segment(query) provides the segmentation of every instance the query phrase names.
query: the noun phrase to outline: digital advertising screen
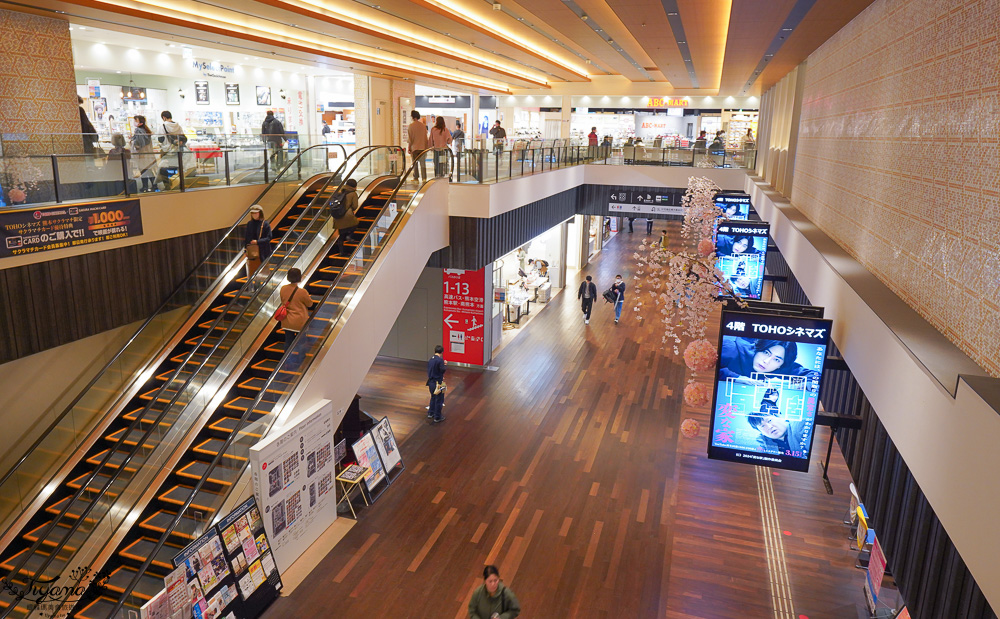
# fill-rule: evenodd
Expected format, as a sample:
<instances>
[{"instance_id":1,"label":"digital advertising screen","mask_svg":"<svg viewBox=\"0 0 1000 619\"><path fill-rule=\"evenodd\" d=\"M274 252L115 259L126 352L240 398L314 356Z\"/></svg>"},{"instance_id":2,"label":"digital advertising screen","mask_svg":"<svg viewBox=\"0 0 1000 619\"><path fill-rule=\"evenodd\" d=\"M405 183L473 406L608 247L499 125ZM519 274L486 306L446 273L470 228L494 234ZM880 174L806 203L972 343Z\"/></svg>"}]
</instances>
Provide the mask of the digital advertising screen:
<instances>
[{"instance_id":1,"label":"digital advertising screen","mask_svg":"<svg viewBox=\"0 0 1000 619\"><path fill-rule=\"evenodd\" d=\"M804 472L808 471L823 369L828 346L831 320L723 311L718 364L713 399L708 456L712 459L746 463Z\"/></svg>"},{"instance_id":2,"label":"digital advertising screen","mask_svg":"<svg viewBox=\"0 0 1000 619\"><path fill-rule=\"evenodd\" d=\"M748 220L751 204L749 194L724 194L720 193L715 196L714 202L723 212L722 218L730 220Z\"/></svg>"},{"instance_id":3,"label":"digital advertising screen","mask_svg":"<svg viewBox=\"0 0 1000 619\"><path fill-rule=\"evenodd\" d=\"M717 225L716 241L717 267L729 280L736 294L745 299L760 299L762 295L769 229L769 224L765 222L735 222L726 220Z\"/></svg>"}]
</instances>

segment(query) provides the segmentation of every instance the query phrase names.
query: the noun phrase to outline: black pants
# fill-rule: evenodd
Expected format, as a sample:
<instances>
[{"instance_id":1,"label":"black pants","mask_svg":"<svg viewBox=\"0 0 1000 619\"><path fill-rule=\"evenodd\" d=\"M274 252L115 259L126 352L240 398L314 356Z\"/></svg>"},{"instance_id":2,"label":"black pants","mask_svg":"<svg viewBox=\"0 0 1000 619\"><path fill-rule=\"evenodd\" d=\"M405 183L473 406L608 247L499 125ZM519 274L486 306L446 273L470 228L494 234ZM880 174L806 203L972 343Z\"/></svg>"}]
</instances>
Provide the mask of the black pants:
<instances>
[{"instance_id":1,"label":"black pants","mask_svg":"<svg viewBox=\"0 0 1000 619\"><path fill-rule=\"evenodd\" d=\"M444 401L444 393L436 394L434 392L436 388L436 383L429 381L428 386L430 394L429 412L428 414L435 420L440 420L442 417L442 409Z\"/></svg>"},{"instance_id":2,"label":"black pants","mask_svg":"<svg viewBox=\"0 0 1000 619\"><path fill-rule=\"evenodd\" d=\"M301 355L297 352L288 356L282 369L292 372L297 370L301 362ZM290 351L295 340L299 333L298 331L293 331L286 329L284 329L285 350L286 354Z\"/></svg>"},{"instance_id":3,"label":"black pants","mask_svg":"<svg viewBox=\"0 0 1000 619\"><path fill-rule=\"evenodd\" d=\"M594 300L593 298L582 298L582 310L585 315L586 320L589 320L591 316Z\"/></svg>"},{"instance_id":4,"label":"black pants","mask_svg":"<svg viewBox=\"0 0 1000 619\"><path fill-rule=\"evenodd\" d=\"M628 218L628 232L631 233L633 232L633 218Z\"/></svg>"},{"instance_id":5,"label":"black pants","mask_svg":"<svg viewBox=\"0 0 1000 619\"><path fill-rule=\"evenodd\" d=\"M357 228L357 226L352 226L338 231L338 236L334 243L334 248L338 254L342 256L345 255L344 248L344 243L353 233Z\"/></svg>"},{"instance_id":6,"label":"black pants","mask_svg":"<svg viewBox=\"0 0 1000 619\"><path fill-rule=\"evenodd\" d=\"M646 231L647 235L652 233L653 224L653 220L650 218L648 218L646 224Z\"/></svg>"}]
</instances>

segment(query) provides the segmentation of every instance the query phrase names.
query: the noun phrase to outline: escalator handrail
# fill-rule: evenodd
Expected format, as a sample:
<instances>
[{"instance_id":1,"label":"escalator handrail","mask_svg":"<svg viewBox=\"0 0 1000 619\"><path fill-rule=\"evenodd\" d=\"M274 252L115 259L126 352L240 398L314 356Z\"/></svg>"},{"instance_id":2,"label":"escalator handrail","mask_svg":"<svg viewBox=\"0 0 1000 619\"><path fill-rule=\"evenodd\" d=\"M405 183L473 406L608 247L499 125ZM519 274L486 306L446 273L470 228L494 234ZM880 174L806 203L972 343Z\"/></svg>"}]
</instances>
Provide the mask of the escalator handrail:
<instances>
[{"instance_id":1,"label":"escalator handrail","mask_svg":"<svg viewBox=\"0 0 1000 619\"><path fill-rule=\"evenodd\" d=\"M184 382L171 399L162 409L128 454L96 494L56 546L53 552L44 559L31 580L37 579L65 547L67 540L72 537L121 474L154 431L158 428L164 417L174 406L192 380L199 375L202 369L246 312L245 310L235 318L206 355L205 359ZM14 567L5 579L16 576L34 553L38 550L51 532L85 493L94 491L89 486L118 451L119 446L125 446L123 442L109 449L104 457L77 491ZM123 432L123 439L142 423L146 413L157 401L166 388L173 382L221 320L225 318L229 308L241 298L236 294L174 371L171 376L156 392L149 402ZM245 307L250 308L263 289L263 286L255 290ZM322 209L311 218L307 231L311 230L317 221L322 219ZM10 605L0 618L4 618L14 611L22 596ZM286 253L286 261L304 237L304 232ZM271 270L271 277L279 269L277 264ZM309 210L305 209L297 221Z\"/></svg>"},{"instance_id":2,"label":"escalator handrail","mask_svg":"<svg viewBox=\"0 0 1000 619\"><path fill-rule=\"evenodd\" d=\"M258 406L277 376L280 369L288 359L291 349L285 350L279 362L252 403L242 415L236 425L205 471L193 487L187 500L178 510L172 521L168 524L157 542L122 593L118 595L118 601L108 616L113 617L121 610L123 605L151 564L153 559L162 548L170 534L174 530L190 507L195 497L208 480L235 439L247 424L253 412ZM323 306L334 292L343 274L342 269L317 305L317 309ZM396 218L390 226L385 238L389 237L410 207L409 201L407 206L398 211ZM375 228L374 224L359 242L356 252L363 246L364 242ZM300 332L304 332L313 322L316 312L312 312ZM389 207L390 200L386 200L375 221L379 220ZM395 196L403 182L402 177L392 195ZM345 262L346 266L353 259L353 255ZM403 176L412 171L412 165Z\"/></svg>"},{"instance_id":3,"label":"escalator handrail","mask_svg":"<svg viewBox=\"0 0 1000 619\"><path fill-rule=\"evenodd\" d=\"M173 408L177 400L215 352L247 310L245 309L232 322L207 354L201 365L192 371L191 376L178 388L176 393L153 421L133 448L95 496L91 497L90 503L37 570L38 575L42 574L46 568L61 551L69 538L73 535L131 461L136 452L140 450L153 431L157 429L164 416ZM58 515L50 522L44 533L40 534L23 558L11 571L8 577L18 574L23 566L38 549L51 532L83 494L88 491L91 483L108 463L120 445L115 445L105 456ZM170 377L157 391L150 401L123 432L123 437L133 431L136 426L141 424L146 413L164 391L173 381L209 335L213 332L218 324L227 315L229 308L241 298L236 295L201 337ZM350 172L343 176L337 191L343 187L347 180L358 168L367 156L383 148L391 149L400 149L394 146L373 146L360 149L351 154L362 154ZM330 214L326 203L315 213L307 226L307 230L312 230L316 222L320 222L319 229L327 223L323 216ZM265 286L259 286L246 303L245 308L250 308ZM292 255L292 251L306 235L303 232L287 252L282 264ZM7 617L16 607L19 600L15 600L0 618ZM268 278L272 277L279 270L279 265L274 265ZM311 208L305 208L296 221L297 224ZM333 175L324 186L324 190L337 175ZM320 200L322 195L321 190L313 200ZM341 170L349 163L346 159ZM195 497L193 492L189 501ZM263 264L260 271L264 270Z\"/></svg>"},{"instance_id":4,"label":"escalator handrail","mask_svg":"<svg viewBox=\"0 0 1000 619\"><path fill-rule=\"evenodd\" d=\"M198 268L204 261L195 266L173 291L166 298L159 308L150 315L115 355L93 378L55 420L43 431L32 445L28 448L17 462L13 464L0 480L0 487L4 486L8 480L24 463L27 459L50 433L56 428L75 407L83 396L91 390L98 381L151 323L158 316L165 312L168 303L175 295L181 291L190 278L194 276ZM218 250L242 223L243 219L248 215L252 206L257 204L278 181L281 177L280 173L247 209L230 229L223 235L219 241L206 255L206 259ZM308 151L323 145L317 145L301 151L292 162L297 160Z\"/></svg>"}]
</instances>

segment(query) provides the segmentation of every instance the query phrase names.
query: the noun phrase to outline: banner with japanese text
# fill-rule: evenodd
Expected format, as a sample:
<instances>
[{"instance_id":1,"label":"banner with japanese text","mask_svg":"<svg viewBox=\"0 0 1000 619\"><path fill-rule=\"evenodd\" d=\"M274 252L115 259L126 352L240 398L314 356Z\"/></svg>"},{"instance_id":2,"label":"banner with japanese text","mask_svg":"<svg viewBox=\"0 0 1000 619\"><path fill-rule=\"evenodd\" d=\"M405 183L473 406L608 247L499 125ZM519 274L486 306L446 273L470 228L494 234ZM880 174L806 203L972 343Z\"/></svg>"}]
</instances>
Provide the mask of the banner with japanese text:
<instances>
[{"instance_id":1,"label":"banner with japanese text","mask_svg":"<svg viewBox=\"0 0 1000 619\"><path fill-rule=\"evenodd\" d=\"M453 269L445 269L443 276L443 335L444 357L447 361L479 365L484 364L485 274L484 269L474 271Z\"/></svg>"},{"instance_id":2,"label":"banner with japanese text","mask_svg":"<svg viewBox=\"0 0 1000 619\"><path fill-rule=\"evenodd\" d=\"M8 257L102 242L143 235L140 204L139 199L128 199L69 206L65 205L43 208L0 212L0 257Z\"/></svg>"}]
</instances>

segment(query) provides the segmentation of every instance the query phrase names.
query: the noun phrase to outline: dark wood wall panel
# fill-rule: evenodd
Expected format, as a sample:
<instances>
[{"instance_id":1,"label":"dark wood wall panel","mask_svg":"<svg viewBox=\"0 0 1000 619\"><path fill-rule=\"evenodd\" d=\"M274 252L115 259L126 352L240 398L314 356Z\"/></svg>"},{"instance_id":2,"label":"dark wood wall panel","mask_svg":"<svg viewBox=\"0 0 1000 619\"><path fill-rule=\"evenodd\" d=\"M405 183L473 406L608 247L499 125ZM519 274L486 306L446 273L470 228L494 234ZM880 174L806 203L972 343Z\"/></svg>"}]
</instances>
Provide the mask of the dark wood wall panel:
<instances>
[{"instance_id":1,"label":"dark wood wall panel","mask_svg":"<svg viewBox=\"0 0 1000 619\"><path fill-rule=\"evenodd\" d=\"M205 257L226 231L218 230L1 270L0 280L3 296L0 306L0 364L133 322L147 318Z\"/></svg>"}]
</instances>

